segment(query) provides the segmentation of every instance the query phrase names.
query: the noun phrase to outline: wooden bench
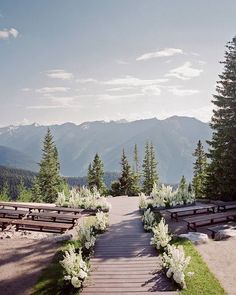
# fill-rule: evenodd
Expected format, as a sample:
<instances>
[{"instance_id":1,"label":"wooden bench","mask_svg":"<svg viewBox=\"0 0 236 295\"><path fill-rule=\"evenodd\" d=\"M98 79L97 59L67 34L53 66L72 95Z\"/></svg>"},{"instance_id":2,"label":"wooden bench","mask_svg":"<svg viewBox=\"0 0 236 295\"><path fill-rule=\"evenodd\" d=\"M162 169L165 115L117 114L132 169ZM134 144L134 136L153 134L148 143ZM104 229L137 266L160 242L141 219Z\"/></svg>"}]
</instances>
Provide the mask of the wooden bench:
<instances>
[{"instance_id":1,"label":"wooden bench","mask_svg":"<svg viewBox=\"0 0 236 295\"><path fill-rule=\"evenodd\" d=\"M87 209L72 208L66 207L44 205L28 204L24 204L16 202L0 202L0 206L4 207L3 208L7 207L11 207L15 209L16 210L18 210L18 208L23 208L28 209L29 212L32 212L32 210L37 210L38 212L45 211L54 211L58 213L59 215L61 212L77 214L81 214L85 213L85 214L89 213L92 214L96 214L97 210Z\"/></svg>"},{"instance_id":2,"label":"wooden bench","mask_svg":"<svg viewBox=\"0 0 236 295\"><path fill-rule=\"evenodd\" d=\"M34 230L51 232L58 233L62 233L69 229L70 229L74 226L72 224L64 223L57 223L40 221L28 220L16 219L0 218L0 225L3 231L8 225L16 225L16 230L21 230L19 229L26 230Z\"/></svg>"},{"instance_id":3,"label":"wooden bench","mask_svg":"<svg viewBox=\"0 0 236 295\"><path fill-rule=\"evenodd\" d=\"M77 219L81 218L82 214L66 214L62 213L60 214L56 213L40 212L30 212L28 216L32 218L32 220L44 219L48 219L54 222L59 222L63 220L63 222L67 221L68 222L74 224ZM1 214L1 210L0 212Z\"/></svg>"},{"instance_id":4,"label":"wooden bench","mask_svg":"<svg viewBox=\"0 0 236 295\"><path fill-rule=\"evenodd\" d=\"M224 212L228 210L236 209L236 202L234 201L230 202L218 202L218 211L221 212L223 211Z\"/></svg>"},{"instance_id":5,"label":"wooden bench","mask_svg":"<svg viewBox=\"0 0 236 295\"><path fill-rule=\"evenodd\" d=\"M211 214L199 216L192 217L182 220L187 223L187 226L189 230L191 229L195 231L197 230L197 227L203 226L211 224L215 224L221 222L236 221L236 211L230 211L232 212L227 212Z\"/></svg>"},{"instance_id":6,"label":"wooden bench","mask_svg":"<svg viewBox=\"0 0 236 295\"><path fill-rule=\"evenodd\" d=\"M26 214L30 214L29 213L28 211L21 210L5 209L0 209L0 216L4 218L6 217L21 218L25 216Z\"/></svg>"},{"instance_id":7,"label":"wooden bench","mask_svg":"<svg viewBox=\"0 0 236 295\"><path fill-rule=\"evenodd\" d=\"M178 220L178 218L181 217L189 215L195 215L198 213L203 213L204 210L204 213L215 213L215 210L216 206L214 205L206 205L202 204L204 205L197 205L185 207L177 208L166 210L167 212L171 214L171 218L176 220L177 222ZM188 213L186 214L181 214L183 213Z\"/></svg>"},{"instance_id":8,"label":"wooden bench","mask_svg":"<svg viewBox=\"0 0 236 295\"><path fill-rule=\"evenodd\" d=\"M232 229L236 231L236 223L229 222L228 224L220 225L207 228L211 233L213 240L215 237L216 233L222 230Z\"/></svg>"}]
</instances>

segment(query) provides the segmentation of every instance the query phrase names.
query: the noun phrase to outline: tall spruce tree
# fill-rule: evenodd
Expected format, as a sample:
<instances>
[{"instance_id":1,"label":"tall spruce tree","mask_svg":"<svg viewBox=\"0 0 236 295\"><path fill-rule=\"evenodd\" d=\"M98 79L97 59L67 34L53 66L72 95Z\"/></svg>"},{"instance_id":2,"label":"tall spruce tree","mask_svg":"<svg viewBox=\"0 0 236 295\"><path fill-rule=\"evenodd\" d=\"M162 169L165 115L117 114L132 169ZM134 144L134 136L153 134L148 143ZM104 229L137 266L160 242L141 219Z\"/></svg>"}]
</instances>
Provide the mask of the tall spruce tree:
<instances>
[{"instance_id":1,"label":"tall spruce tree","mask_svg":"<svg viewBox=\"0 0 236 295\"><path fill-rule=\"evenodd\" d=\"M154 147L152 143L151 141L150 148L150 184L152 184L152 189L155 182L158 186L159 184L159 178L157 170L157 163L155 153Z\"/></svg>"},{"instance_id":2,"label":"tall spruce tree","mask_svg":"<svg viewBox=\"0 0 236 295\"><path fill-rule=\"evenodd\" d=\"M89 165L88 172L88 185L90 189L94 188L95 186L99 191L101 193L105 193L105 191L106 187L103 179L104 177L104 167L103 163L98 154L97 152L96 154L92 163L92 164Z\"/></svg>"},{"instance_id":3,"label":"tall spruce tree","mask_svg":"<svg viewBox=\"0 0 236 295\"><path fill-rule=\"evenodd\" d=\"M213 130L212 140L208 142L210 146L208 156L211 162L210 161L208 172L206 192L208 197L226 200L236 200L236 141L236 37L234 37L232 41L227 43L224 62L223 60L224 68L223 73L219 77L220 79L217 83L216 91L217 93L212 101L215 107L211 121L211 127Z\"/></svg>"},{"instance_id":4,"label":"tall spruce tree","mask_svg":"<svg viewBox=\"0 0 236 295\"><path fill-rule=\"evenodd\" d=\"M184 175L183 175L180 181L178 188L180 191L184 193L184 192L188 190L188 185Z\"/></svg>"},{"instance_id":5,"label":"tall spruce tree","mask_svg":"<svg viewBox=\"0 0 236 295\"><path fill-rule=\"evenodd\" d=\"M133 157L134 161L134 171L136 174L140 174L140 167L139 160L138 151L137 144L135 144L134 149L134 159Z\"/></svg>"},{"instance_id":6,"label":"tall spruce tree","mask_svg":"<svg viewBox=\"0 0 236 295\"><path fill-rule=\"evenodd\" d=\"M41 200L45 202L52 203L56 201L58 191L59 191L63 181L59 174L59 167L60 169L58 154L56 147L53 140L53 137L49 128L48 127L47 133L44 139L42 153L42 158L39 165L40 169L39 173L36 178L33 189L34 196L33 197L34 200L41 201Z\"/></svg>"},{"instance_id":7,"label":"tall spruce tree","mask_svg":"<svg viewBox=\"0 0 236 295\"><path fill-rule=\"evenodd\" d=\"M207 163L207 157L202 144L200 140L199 140L197 144L197 146L193 154L194 157L196 158L194 163L193 172L193 177L192 184L195 195L197 198L201 198L204 197L206 183Z\"/></svg>"},{"instance_id":8,"label":"tall spruce tree","mask_svg":"<svg viewBox=\"0 0 236 295\"><path fill-rule=\"evenodd\" d=\"M131 195L132 188L133 184L133 176L132 171L125 153L124 148L123 150L121 160L121 175L118 180L120 185L120 194L123 195Z\"/></svg>"},{"instance_id":9,"label":"tall spruce tree","mask_svg":"<svg viewBox=\"0 0 236 295\"><path fill-rule=\"evenodd\" d=\"M137 195L139 194L141 190L140 183L141 177L140 168L138 152L137 144L135 144L134 149L134 154L133 159L134 163L133 168L133 185L132 192L133 190L133 195Z\"/></svg>"},{"instance_id":10,"label":"tall spruce tree","mask_svg":"<svg viewBox=\"0 0 236 295\"><path fill-rule=\"evenodd\" d=\"M152 143L150 144L147 142L145 146L145 154L142 167L143 167L143 191L148 195L151 193L154 183L158 184L159 179L157 171L157 163L156 161L154 148Z\"/></svg>"}]
</instances>

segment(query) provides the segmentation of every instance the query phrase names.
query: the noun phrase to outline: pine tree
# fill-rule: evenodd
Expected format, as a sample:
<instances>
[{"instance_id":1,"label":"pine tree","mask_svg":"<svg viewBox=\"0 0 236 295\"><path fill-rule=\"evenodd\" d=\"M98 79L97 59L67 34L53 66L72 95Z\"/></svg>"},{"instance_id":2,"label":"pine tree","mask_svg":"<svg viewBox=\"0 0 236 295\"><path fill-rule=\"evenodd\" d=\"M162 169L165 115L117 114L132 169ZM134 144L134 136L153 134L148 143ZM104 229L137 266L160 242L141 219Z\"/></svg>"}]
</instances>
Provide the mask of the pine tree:
<instances>
[{"instance_id":1,"label":"pine tree","mask_svg":"<svg viewBox=\"0 0 236 295\"><path fill-rule=\"evenodd\" d=\"M151 192L152 188L150 188L150 154L149 143L147 142L145 146L145 154L142 167L143 167L143 191L147 194L149 195Z\"/></svg>"},{"instance_id":2,"label":"pine tree","mask_svg":"<svg viewBox=\"0 0 236 295\"><path fill-rule=\"evenodd\" d=\"M206 181L207 161L207 157L204 151L203 145L202 144L200 140L199 140L196 148L193 154L193 155L196 159L194 163L194 171L193 173L194 175L192 183L194 192L196 197L199 198L205 197L204 196Z\"/></svg>"},{"instance_id":3,"label":"pine tree","mask_svg":"<svg viewBox=\"0 0 236 295\"><path fill-rule=\"evenodd\" d=\"M150 145L150 186L153 188L154 183L159 184L159 178L157 170L157 163L155 155L155 151L152 142Z\"/></svg>"},{"instance_id":4,"label":"pine tree","mask_svg":"<svg viewBox=\"0 0 236 295\"><path fill-rule=\"evenodd\" d=\"M183 192L183 193L187 191L188 189L188 185L184 175L183 175L181 179L178 187L179 191Z\"/></svg>"},{"instance_id":5,"label":"pine tree","mask_svg":"<svg viewBox=\"0 0 236 295\"><path fill-rule=\"evenodd\" d=\"M145 154L142 167L143 167L143 190L148 196L151 192L154 184L155 182L158 186L159 179L157 171L157 163L156 161L154 148L152 143L149 145L148 141L145 146Z\"/></svg>"},{"instance_id":6,"label":"pine tree","mask_svg":"<svg viewBox=\"0 0 236 295\"><path fill-rule=\"evenodd\" d=\"M125 154L124 148L123 150L121 160L121 176L119 177L120 189L120 194L123 195L131 195L132 193L133 180L133 176L131 168L128 162L128 160Z\"/></svg>"},{"instance_id":7,"label":"pine tree","mask_svg":"<svg viewBox=\"0 0 236 295\"><path fill-rule=\"evenodd\" d=\"M236 152L236 37L234 37L232 41L227 43L225 55L224 68L223 73L219 77L220 79L217 83L216 91L217 93L212 101L215 107L211 121L211 127L213 130L212 140L208 142L210 146L208 157L211 160L208 171L206 194L210 198L215 198L225 200L236 200Z\"/></svg>"},{"instance_id":8,"label":"pine tree","mask_svg":"<svg viewBox=\"0 0 236 295\"><path fill-rule=\"evenodd\" d=\"M135 144L134 149L134 155L133 159L134 161L133 172L132 170L133 176L132 176L133 178L132 195L138 195L141 191L140 182L141 178L140 169L139 159L138 152L137 144Z\"/></svg>"},{"instance_id":9,"label":"pine tree","mask_svg":"<svg viewBox=\"0 0 236 295\"><path fill-rule=\"evenodd\" d=\"M51 203L55 202L57 198L57 194L60 189L61 183L62 185L62 180L59 174L59 168L60 168L57 150L53 141L53 137L49 128L48 127L47 133L44 139L42 153L43 151L42 158L39 165L40 169L39 173L36 178L33 189L34 194L33 199L40 200Z\"/></svg>"},{"instance_id":10,"label":"pine tree","mask_svg":"<svg viewBox=\"0 0 236 295\"><path fill-rule=\"evenodd\" d=\"M94 158L93 163L89 165L88 170L88 185L90 189L93 189L95 186L99 191L101 193L105 193L106 187L103 180L104 176L104 166L102 161L97 153L96 154Z\"/></svg>"}]
</instances>

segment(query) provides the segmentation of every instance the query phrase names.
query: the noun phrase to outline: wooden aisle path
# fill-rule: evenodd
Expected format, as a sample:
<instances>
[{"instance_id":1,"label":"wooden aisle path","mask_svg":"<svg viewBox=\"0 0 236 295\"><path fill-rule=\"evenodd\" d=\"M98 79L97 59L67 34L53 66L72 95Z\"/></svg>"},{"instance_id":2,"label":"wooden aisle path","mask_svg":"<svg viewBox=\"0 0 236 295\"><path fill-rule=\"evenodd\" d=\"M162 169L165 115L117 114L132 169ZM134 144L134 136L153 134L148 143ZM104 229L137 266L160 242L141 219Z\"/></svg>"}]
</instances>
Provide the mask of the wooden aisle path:
<instances>
[{"instance_id":1,"label":"wooden aisle path","mask_svg":"<svg viewBox=\"0 0 236 295\"><path fill-rule=\"evenodd\" d=\"M151 294L177 294L177 292L171 291L173 287L161 271L160 260L155 250L150 244L150 234L144 232L138 208L138 198L134 197L118 197L110 199L112 206L110 214L110 226L108 231L104 234L100 236L96 244L94 257L91 260L91 275L81 295L96 295L131 295L138 294L142 295Z\"/></svg>"}]
</instances>

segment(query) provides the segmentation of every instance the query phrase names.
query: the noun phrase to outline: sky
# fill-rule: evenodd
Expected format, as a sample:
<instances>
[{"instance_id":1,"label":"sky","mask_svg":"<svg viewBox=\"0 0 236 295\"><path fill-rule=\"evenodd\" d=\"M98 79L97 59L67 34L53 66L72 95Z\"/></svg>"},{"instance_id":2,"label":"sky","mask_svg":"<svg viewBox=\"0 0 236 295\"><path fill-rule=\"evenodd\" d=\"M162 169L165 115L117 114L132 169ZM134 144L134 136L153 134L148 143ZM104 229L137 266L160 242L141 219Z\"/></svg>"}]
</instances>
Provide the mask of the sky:
<instances>
[{"instance_id":1,"label":"sky","mask_svg":"<svg viewBox=\"0 0 236 295\"><path fill-rule=\"evenodd\" d=\"M236 35L236 0L178 0L144 0L42 0L38 1L26 0L0 0L0 126L37 123L42 124L60 124L66 122L73 122L77 124L87 121L104 120L118 120L122 119L133 120L157 117L162 119L175 115L195 117L205 122L210 121L213 106L211 101L222 66L219 62L224 59L225 44Z\"/></svg>"}]
</instances>

